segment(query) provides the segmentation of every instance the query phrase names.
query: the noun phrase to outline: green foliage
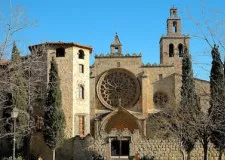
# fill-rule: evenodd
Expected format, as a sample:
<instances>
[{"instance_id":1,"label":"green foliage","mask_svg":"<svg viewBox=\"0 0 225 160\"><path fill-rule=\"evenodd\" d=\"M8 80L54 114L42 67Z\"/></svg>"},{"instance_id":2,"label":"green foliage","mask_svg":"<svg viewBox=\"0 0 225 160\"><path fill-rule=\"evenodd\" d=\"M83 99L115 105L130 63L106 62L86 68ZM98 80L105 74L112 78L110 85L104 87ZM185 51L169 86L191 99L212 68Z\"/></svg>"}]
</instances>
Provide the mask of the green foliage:
<instances>
[{"instance_id":1,"label":"green foliage","mask_svg":"<svg viewBox=\"0 0 225 160\"><path fill-rule=\"evenodd\" d=\"M18 108L19 110L19 112L17 120L17 133L19 133L17 136L17 147L20 148L23 144L23 137L26 133L25 134L27 126L28 128L28 123L27 108L28 98L26 86L26 81L21 60L20 53L17 47L15 42L13 43L12 56L12 60L11 67L12 69L10 73L12 94L12 104L13 108Z\"/></svg>"},{"instance_id":2,"label":"green foliage","mask_svg":"<svg viewBox=\"0 0 225 160\"><path fill-rule=\"evenodd\" d=\"M13 45L12 56L12 70L11 74L12 86L12 93L13 107L15 107L22 110L26 112L27 106L27 102L28 98L26 90L26 84L25 76L23 72L22 64L20 56L20 53L17 48L15 43L15 41Z\"/></svg>"},{"instance_id":3,"label":"green foliage","mask_svg":"<svg viewBox=\"0 0 225 160\"><path fill-rule=\"evenodd\" d=\"M224 67L220 57L220 54L217 46L214 46L211 52L212 56L212 66L210 76L210 87L211 95L209 112L211 124L211 131L212 129L211 136L211 142L213 143L217 150L221 150L220 151L225 149L225 121L224 123L225 115L225 104L224 99L225 101L224 82Z\"/></svg>"},{"instance_id":4,"label":"green foliage","mask_svg":"<svg viewBox=\"0 0 225 160\"><path fill-rule=\"evenodd\" d=\"M200 108L197 101L197 96L195 90L195 85L193 75L192 66L190 56L187 52L187 50L186 49L182 62L182 79L181 96L181 100L179 109L180 123L181 137L180 137L182 144L182 145L187 153L190 153L193 149L197 138L196 127L198 126L197 122L197 118L200 114L201 109Z\"/></svg>"},{"instance_id":5,"label":"green foliage","mask_svg":"<svg viewBox=\"0 0 225 160\"><path fill-rule=\"evenodd\" d=\"M104 160L104 157L101 155L93 155L92 158L92 160Z\"/></svg>"},{"instance_id":6,"label":"green foliage","mask_svg":"<svg viewBox=\"0 0 225 160\"><path fill-rule=\"evenodd\" d=\"M24 160L20 155L19 157L15 158L15 160ZM12 160L14 158L10 157L9 156L8 160Z\"/></svg>"},{"instance_id":7,"label":"green foliage","mask_svg":"<svg viewBox=\"0 0 225 160\"><path fill-rule=\"evenodd\" d=\"M142 156L140 160L154 160L156 158L153 156L144 155L143 158Z\"/></svg>"},{"instance_id":8,"label":"green foliage","mask_svg":"<svg viewBox=\"0 0 225 160\"><path fill-rule=\"evenodd\" d=\"M49 79L48 92L46 102L46 107L44 117L44 130L43 132L45 141L49 148L53 150L60 146L62 143L64 135L65 123L64 113L62 109L61 94L60 85L60 81L59 79L57 65L54 59L52 59L51 64L51 66L49 75Z\"/></svg>"}]
</instances>

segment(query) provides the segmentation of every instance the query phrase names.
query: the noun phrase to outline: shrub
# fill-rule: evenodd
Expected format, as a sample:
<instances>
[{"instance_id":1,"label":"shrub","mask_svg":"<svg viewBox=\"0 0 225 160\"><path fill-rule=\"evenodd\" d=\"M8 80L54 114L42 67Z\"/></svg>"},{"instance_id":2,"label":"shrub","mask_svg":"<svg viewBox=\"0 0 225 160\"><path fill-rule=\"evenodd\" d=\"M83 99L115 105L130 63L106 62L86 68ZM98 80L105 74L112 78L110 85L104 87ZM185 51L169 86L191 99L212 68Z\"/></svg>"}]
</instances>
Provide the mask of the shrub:
<instances>
[{"instance_id":1,"label":"shrub","mask_svg":"<svg viewBox=\"0 0 225 160\"><path fill-rule=\"evenodd\" d=\"M104 160L104 157L101 155L93 155L92 158L92 160Z\"/></svg>"},{"instance_id":2,"label":"shrub","mask_svg":"<svg viewBox=\"0 0 225 160\"><path fill-rule=\"evenodd\" d=\"M145 156L141 157L141 160L154 160L155 159L154 156L143 155Z\"/></svg>"}]
</instances>

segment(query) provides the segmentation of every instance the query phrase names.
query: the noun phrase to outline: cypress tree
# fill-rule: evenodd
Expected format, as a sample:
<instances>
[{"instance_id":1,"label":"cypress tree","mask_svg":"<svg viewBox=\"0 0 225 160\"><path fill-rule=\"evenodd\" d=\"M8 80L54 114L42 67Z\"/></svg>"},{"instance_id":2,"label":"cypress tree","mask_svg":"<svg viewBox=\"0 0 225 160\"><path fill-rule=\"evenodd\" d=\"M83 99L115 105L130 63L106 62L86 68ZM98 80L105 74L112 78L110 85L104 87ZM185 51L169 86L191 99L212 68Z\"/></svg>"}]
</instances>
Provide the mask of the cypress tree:
<instances>
[{"instance_id":1,"label":"cypress tree","mask_svg":"<svg viewBox=\"0 0 225 160\"><path fill-rule=\"evenodd\" d=\"M179 112L181 119L181 128L182 134L181 141L184 148L188 155L187 159L190 159L190 153L193 149L197 138L196 132L193 125L197 125L195 121L200 112L200 107L197 102L197 98L195 90L195 83L194 83L192 67L190 56L185 47L185 52L182 61L182 79L181 94L181 98Z\"/></svg>"},{"instance_id":2,"label":"cypress tree","mask_svg":"<svg viewBox=\"0 0 225 160\"><path fill-rule=\"evenodd\" d=\"M23 140L25 134L26 136L26 129L28 126L27 106L28 97L26 87L26 82L25 75L23 70L21 58L20 53L17 47L15 41L13 44L12 55L11 61L12 59L10 76L11 80L12 102L12 107L14 108L18 108L20 112L19 112L17 120L17 127L16 132L20 134L17 135L17 147L20 148L23 146Z\"/></svg>"},{"instance_id":3,"label":"cypress tree","mask_svg":"<svg viewBox=\"0 0 225 160\"><path fill-rule=\"evenodd\" d=\"M210 87L211 95L209 113L211 126L211 141L219 152L219 159L222 159L222 153L225 148L225 121L224 123L225 115L225 109L224 98L225 100L224 91L224 67L220 57L220 54L217 46L215 44L211 51L212 59L212 66L210 76Z\"/></svg>"},{"instance_id":4,"label":"cypress tree","mask_svg":"<svg viewBox=\"0 0 225 160\"><path fill-rule=\"evenodd\" d=\"M57 65L54 59L54 57L51 62L51 66L49 74L49 80L47 97L46 102L46 110L44 116L44 132L43 130L44 138L45 142L48 146L53 152L53 160L55 159L55 149L59 147L62 143L64 135L65 123L64 113L62 109L61 94L60 85L60 81L59 79Z\"/></svg>"}]
</instances>

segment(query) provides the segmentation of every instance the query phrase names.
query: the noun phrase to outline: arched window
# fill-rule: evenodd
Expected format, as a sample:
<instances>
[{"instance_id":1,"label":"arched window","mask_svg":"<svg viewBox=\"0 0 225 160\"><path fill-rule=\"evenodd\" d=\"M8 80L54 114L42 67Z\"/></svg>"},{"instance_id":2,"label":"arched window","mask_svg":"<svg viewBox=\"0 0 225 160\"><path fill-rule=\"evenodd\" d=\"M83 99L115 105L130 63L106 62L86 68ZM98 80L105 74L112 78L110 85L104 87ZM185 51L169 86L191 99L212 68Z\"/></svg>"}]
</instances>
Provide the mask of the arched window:
<instances>
[{"instance_id":1,"label":"arched window","mask_svg":"<svg viewBox=\"0 0 225 160\"><path fill-rule=\"evenodd\" d=\"M84 51L83 50L79 50L78 55L79 60L80 59L84 59Z\"/></svg>"},{"instance_id":2,"label":"arched window","mask_svg":"<svg viewBox=\"0 0 225 160\"><path fill-rule=\"evenodd\" d=\"M183 47L183 46L184 45L180 44L178 46L178 51L179 57L183 57L184 52Z\"/></svg>"},{"instance_id":3,"label":"arched window","mask_svg":"<svg viewBox=\"0 0 225 160\"><path fill-rule=\"evenodd\" d=\"M173 44L169 44L169 57L174 57L174 45Z\"/></svg>"},{"instance_id":4,"label":"arched window","mask_svg":"<svg viewBox=\"0 0 225 160\"><path fill-rule=\"evenodd\" d=\"M63 48L57 48L56 51L56 57L65 57L65 49Z\"/></svg>"},{"instance_id":5,"label":"arched window","mask_svg":"<svg viewBox=\"0 0 225 160\"><path fill-rule=\"evenodd\" d=\"M176 33L177 31L177 22L175 20L173 23L173 27L172 31Z\"/></svg>"},{"instance_id":6,"label":"arched window","mask_svg":"<svg viewBox=\"0 0 225 160\"><path fill-rule=\"evenodd\" d=\"M79 86L79 97L80 99L84 99L84 87L83 86Z\"/></svg>"}]
</instances>

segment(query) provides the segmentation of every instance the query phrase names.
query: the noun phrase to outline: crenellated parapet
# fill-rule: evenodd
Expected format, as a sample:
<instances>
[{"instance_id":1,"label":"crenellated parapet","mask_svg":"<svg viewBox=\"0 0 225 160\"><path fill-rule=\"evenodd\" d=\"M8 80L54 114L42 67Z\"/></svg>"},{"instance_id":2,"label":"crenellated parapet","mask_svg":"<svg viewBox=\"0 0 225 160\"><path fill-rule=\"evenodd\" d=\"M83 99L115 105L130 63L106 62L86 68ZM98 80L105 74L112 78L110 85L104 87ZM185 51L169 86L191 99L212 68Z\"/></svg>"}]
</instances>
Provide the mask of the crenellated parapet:
<instances>
[{"instance_id":1,"label":"crenellated parapet","mask_svg":"<svg viewBox=\"0 0 225 160\"><path fill-rule=\"evenodd\" d=\"M121 54L107 53L106 55L102 53L98 55L96 53L95 58L127 58L132 57L130 58L134 57L134 58L138 57L142 57L142 54L140 53L133 53Z\"/></svg>"}]
</instances>

